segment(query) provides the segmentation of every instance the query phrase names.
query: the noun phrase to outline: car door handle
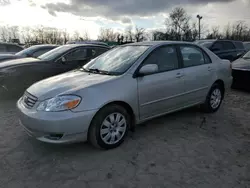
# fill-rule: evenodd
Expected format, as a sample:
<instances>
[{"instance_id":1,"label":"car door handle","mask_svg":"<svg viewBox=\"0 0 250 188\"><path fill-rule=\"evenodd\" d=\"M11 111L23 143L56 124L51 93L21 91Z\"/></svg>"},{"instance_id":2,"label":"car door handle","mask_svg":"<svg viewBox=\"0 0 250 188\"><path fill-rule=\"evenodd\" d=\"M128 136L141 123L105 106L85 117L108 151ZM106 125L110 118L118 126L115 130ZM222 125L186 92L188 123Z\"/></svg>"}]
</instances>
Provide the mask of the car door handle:
<instances>
[{"instance_id":1,"label":"car door handle","mask_svg":"<svg viewBox=\"0 0 250 188\"><path fill-rule=\"evenodd\" d=\"M176 76L176 78L182 78L184 75L181 73L177 73Z\"/></svg>"},{"instance_id":2,"label":"car door handle","mask_svg":"<svg viewBox=\"0 0 250 188\"><path fill-rule=\"evenodd\" d=\"M208 67L208 71L212 71L214 69L212 67Z\"/></svg>"}]
</instances>

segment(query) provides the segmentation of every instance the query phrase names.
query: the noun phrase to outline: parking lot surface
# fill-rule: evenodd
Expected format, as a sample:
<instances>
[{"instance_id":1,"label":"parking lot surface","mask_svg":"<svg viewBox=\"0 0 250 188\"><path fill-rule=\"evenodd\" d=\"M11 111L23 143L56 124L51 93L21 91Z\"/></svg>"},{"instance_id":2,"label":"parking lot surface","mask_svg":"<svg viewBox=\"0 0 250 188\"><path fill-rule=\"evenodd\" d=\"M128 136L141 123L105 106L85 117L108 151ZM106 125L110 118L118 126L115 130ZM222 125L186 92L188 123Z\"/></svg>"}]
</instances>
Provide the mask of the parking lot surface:
<instances>
[{"instance_id":1,"label":"parking lot surface","mask_svg":"<svg viewBox=\"0 0 250 188\"><path fill-rule=\"evenodd\" d=\"M116 149L105 151L96 149L86 143L80 143L68 145L52 145L39 142L29 137L18 124L14 101L0 102L0 187L7 188L68 188L83 188L87 187L102 188L150 187L185 188L246 188L250 187L250 94L238 91L229 91L219 111L214 114L203 114L197 108L193 108L178 112L155 119L137 127L135 133L130 133L128 138L123 145Z\"/></svg>"}]
</instances>

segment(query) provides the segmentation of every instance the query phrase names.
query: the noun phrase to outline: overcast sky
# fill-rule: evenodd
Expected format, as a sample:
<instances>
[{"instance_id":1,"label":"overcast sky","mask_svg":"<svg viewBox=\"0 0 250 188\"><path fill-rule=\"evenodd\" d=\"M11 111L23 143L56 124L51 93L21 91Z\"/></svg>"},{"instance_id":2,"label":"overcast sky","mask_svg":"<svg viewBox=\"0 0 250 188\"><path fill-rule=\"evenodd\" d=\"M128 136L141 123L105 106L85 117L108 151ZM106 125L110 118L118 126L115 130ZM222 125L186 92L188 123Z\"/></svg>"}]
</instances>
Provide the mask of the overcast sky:
<instances>
[{"instance_id":1,"label":"overcast sky","mask_svg":"<svg viewBox=\"0 0 250 188\"><path fill-rule=\"evenodd\" d=\"M202 22L209 28L213 25L220 25L222 29L228 22L233 22L239 20L245 20L250 27L250 0L0 0L0 25L8 24L9 25L31 26L38 25L42 25L60 28L66 28L70 33L77 29L81 32L84 30L88 31L92 39L97 37L100 27L107 27L112 28L115 30L121 31L129 25L142 27L150 29L157 28L164 28L164 21L171 9L177 6L181 6L185 8L190 16L196 21L196 15L199 14L203 16Z\"/></svg>"}]
</instances>

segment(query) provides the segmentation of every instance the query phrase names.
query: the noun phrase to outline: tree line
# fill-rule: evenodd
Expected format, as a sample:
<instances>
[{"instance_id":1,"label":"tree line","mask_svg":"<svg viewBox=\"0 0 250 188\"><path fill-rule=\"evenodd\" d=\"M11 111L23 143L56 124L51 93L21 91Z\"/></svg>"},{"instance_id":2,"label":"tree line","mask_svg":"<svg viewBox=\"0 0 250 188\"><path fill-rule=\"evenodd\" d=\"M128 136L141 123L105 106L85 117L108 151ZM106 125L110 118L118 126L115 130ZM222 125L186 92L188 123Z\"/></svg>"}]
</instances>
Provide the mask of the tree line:
<instances>
[{"instance_id":1,"label":"tree line","mask_svg":"<svg viewBox=\"0 0 250 188\"><path fill-rule=\"evenodd\" d=\"M50 27L38 26L34 27L30 27L8 26L0 26L0 41L5 42L13 42L21 44L26 44L27 46L35 44L65 44L69 41L74 40L90 40L89 34L85 31L86 32L80 33L79 31L75 31L72 35L65 29L61 29Z\"/></svg>"},{"instance_id":2,"label":"tree line","mask_svg":"<svg viewBox=\"0 0 250 188\"><path fill-rule=\"evenodd\" d=\"M188 15L185 9L181 7L178 7L173 9L170 13L168 18L164 22L165 29L149 31L148 29L135 26L134 28L131 26L127 27L123 32L116 32L111 28L101 28L99 32L98 39L99 41L108 42L115 42L120 44L145 41L146 40L174 40L193 41L198 39L199 35L197 20ZM71 40L85 41L90 39L88 32L79 33L81 32L77 31L70 35L65 28L64 30L55 28L41 26L35 27L4 26L0 26L0 40L5 42L22 41L26 44L35 43L40 44L38 43L64 44ZM203 39L224 39L246 41L250 41L250 27L243 21L240 20L233 23L228 23L223 29L218 26L213 26L210 30L206 24L201 24L201 35ZM205 22L205 18L201 21Z\"/></svg>"}]
</instances>

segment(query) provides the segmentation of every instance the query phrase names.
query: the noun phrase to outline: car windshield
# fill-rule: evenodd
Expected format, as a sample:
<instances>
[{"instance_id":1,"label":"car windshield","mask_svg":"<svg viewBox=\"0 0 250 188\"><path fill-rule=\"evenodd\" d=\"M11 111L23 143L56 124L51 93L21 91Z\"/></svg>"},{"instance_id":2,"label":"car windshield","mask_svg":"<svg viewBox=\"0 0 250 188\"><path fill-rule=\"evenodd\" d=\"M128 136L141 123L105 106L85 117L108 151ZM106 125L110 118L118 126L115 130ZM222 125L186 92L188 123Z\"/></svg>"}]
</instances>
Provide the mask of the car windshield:
<instances>
[{"instance_id":1,"label":"car windshield","mask_svg":"<svg viewBox=\"0 0 250 188\"><path fill-rule=\"evenodd\" d=\"M246 59L250 59L250 51L249 51L241 58Z\"/></svg>"},{"instance_id":2,"label":"car windshield","mask_svg":"<svg viewBox=\"0 0 250 188\"><path fill-rule=\"evenodd\" d=\"M65 46L61 46L49 51L38 57L38 59L45 60L45 61L49 61L53 60L57 58L61 55L68 51L68 50L72 48L72 46L70 45L63 45Z\"/></svg>"},{"instance_id":3,"label":"car windshield","mask_svg":"<svg viewBox=\"0 0 250 188\"><path fill-rule=\"evenodd\" d=\"M27 48L15 54L15 55L19 56L26 57L32 54L34 50L35 50L39 47L37 46L33 46L28 48Z\"/></svg>"},{"instance_id":4,"label":"car windshield","mask_svg":"<svg viewBox=\"0 0 250 188\"><path fill-rule=\"evenodd\" d=\"M111 50L96 58L87 64L83 67L85 71L93 71L97 73L106 73L118 75L122 74L127 71L134 62L150 47L148 46L141 46L132 45L128 46L123 46L117 47Z\"/></svg>"}]
</instances>

